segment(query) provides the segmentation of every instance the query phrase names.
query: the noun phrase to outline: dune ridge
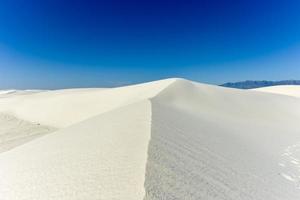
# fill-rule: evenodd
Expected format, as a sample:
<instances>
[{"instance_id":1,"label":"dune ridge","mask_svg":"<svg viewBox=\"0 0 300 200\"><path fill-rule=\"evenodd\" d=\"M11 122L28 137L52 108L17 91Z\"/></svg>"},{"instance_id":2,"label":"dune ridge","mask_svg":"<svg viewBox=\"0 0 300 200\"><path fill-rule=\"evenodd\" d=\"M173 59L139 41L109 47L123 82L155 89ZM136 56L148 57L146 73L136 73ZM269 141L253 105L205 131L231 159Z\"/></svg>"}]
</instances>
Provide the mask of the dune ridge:
<instances>
[{"instance_id":1,"label":"dune ridge","mask_svg":"<svg viewBox=\"0 0 300 200\"><path fill-rule=\"evenodd\" d=\"M64 114L64 118L56 118L60 113L48 110L41 121L54 125L60 130L31 141L4 153L0 154L0 192L4 200L25 199L142 199L146 200L167 199L239 199L243 200L270 199L299 199L300 193L298 186L300 174L297 168L299 166L295 160L287 160L282 154L289 153L293 158L297 157L298 143L300 139L298 124L300 117L300 100L289 96L277 95L254 91L247 91L217 87L181 79L168 79L162 81L101 91L89 90L53 91L31 95L21 106L19 98L5 98L0 107L1 112L9 112L36 121L42 116L37 109L32 117L28 111L35 100L40 101L38 107L42 108L46 105L57 106ZM78 97L70 103L76 110L70 110L66 103L60 107L52 102L66 101ZM64 96L51 101L47 97L56 98L61 92ZM91 109L96 102L103 105L95 107L91 114ZM81 112L87 109L80 118L75 114ZM91 103L90 107L83 107L87 103ZM117 99L109 104L109 99ZM50 122L56 117L55 123ZM90 99L83 99L89 95Z\"/></svg>"}]
</instances>

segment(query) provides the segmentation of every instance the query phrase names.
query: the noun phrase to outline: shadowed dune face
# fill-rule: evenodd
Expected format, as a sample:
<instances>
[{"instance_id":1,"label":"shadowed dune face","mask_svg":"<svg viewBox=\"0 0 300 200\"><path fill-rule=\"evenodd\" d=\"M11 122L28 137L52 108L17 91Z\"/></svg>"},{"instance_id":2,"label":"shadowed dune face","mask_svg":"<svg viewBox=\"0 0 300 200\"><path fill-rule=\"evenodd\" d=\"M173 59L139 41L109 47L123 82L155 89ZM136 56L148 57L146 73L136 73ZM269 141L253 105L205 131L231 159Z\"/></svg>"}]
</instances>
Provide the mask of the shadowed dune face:
<instances>
[{"instance_id":1,"label":"shadowed dune face","mask_svg":"<svg viewBox=\"0 0 300 200\"><path fill-rule=\"evenodd\" d=\"M19 119L11 115L0 113L0 153L7 151L37 138L47 134L55 131L56 129L52 127L45 126L38 123L34 123Z\"/></svg>"},{"instance_id":2,"label":"shadowed dune face","mask_svg":"<svg viewBox=\"0 0 300 200\"><path fill-rule=\"evenodd\" d=\"M283 96L278 99L273 99L267 94L235 90L223 90L219 88L212 87L208 89L205 85L194 84L186 81L179 81L171 85L161 93L152 99L152 115L151 138L148 149L148 157L145 186L146 190L146 199L270 199L296 199L300 198L300 192L291 181L287 181L283 174L282 168L278 167L278 163L282 160L281 154L285 147L300 140L298 124L300 113L296 108L300 105L298 100ZM288 169L295 176L299 175L294 170ZM177 91L185 91L183 95L178 96Z\"/></svg>"},{"instance_id":3,"label":"shadowed dune face","mask_svg":"<svg viewBox=\"0 0 300 200\"><path fill-rule=\"evenodd\" d=\"M24 126L41 134L45 124L54 124L61 129L39 138L0 154L0 193L3 200L41 199L45 200L56 199L104 199L143 199L148 200L171 199L203 199L214 200L218 199L263 200L298 200L300 196L297 162L300 158L297 152L300 140L299 120L300 116L300 99L292 97L249 90L239 90L201 84L181 79L170 79L140 85L104 90L93 89L52 91L18 97L14 95L0 99L0 110L23 116ZM24 133L22 126L12 136ZM41 123L37 129L34 123ZM19 124L20 118L14 118Z\"/></svg>"}]
</instances>

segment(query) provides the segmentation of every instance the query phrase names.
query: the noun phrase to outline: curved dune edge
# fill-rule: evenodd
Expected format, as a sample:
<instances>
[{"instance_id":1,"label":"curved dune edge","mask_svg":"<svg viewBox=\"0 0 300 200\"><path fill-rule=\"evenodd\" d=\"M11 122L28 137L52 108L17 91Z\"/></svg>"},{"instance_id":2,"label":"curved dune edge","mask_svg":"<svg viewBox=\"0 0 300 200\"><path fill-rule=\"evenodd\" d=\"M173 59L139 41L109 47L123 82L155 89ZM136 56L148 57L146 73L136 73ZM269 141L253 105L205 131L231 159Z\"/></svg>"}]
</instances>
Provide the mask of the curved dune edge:
<instances>
[{"instance_id":1,"label":"curved dune edge","mask_svg":"<svg viewBox=\"0 0 300 200\"><path fill-rule=\"evenodd\" d=\"M300 198L300 191L294 178L300 174L288 165L283 168L280 164L284 163L282 154L293 150L300 140L298 125L300 117L300 101L296 98L279 95L274 95L260 92L230 89L196 83L181 79L169 79L161 84L157 82L146 84L146 90L141 88L145 86L134 86L134 91L127 98L140 98L124 102L119 100L116 107L109 110L27 143L0 155L0 193L3 200L41 199L45 200L56 199L132 199L152 200L163 199L235 199L246 200L267 199L274 200L283 199L295 200Z\"/></svg>"}]
</instances>

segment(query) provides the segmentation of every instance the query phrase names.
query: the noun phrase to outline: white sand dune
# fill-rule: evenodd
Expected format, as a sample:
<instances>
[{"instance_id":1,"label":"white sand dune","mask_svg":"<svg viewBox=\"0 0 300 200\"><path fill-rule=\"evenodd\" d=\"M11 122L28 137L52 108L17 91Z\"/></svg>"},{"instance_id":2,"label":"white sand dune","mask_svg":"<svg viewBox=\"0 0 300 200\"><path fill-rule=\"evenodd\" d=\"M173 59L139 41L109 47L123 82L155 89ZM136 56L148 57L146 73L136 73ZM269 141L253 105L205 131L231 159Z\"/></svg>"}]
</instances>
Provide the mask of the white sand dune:
<instances>
[{"instance_id":1,"label":"white sand dune","mask_svg":"<svg viewBox=\"0 0 300 200\"><path fill-rule=\"evenodd\" d=\"M0 90L0 95L9 94L14 93L17 91L15 90Z\"/></svg>"},{"instance_id":2,"label":"white sand dune","mask_svg":"<svg viewBox=\"0 0 300 200\"><path fill-rule=\"evenodd\" d=\"M180 79L167 79L150 83L111 89L85 89L50 91L41 92L28 95L14 95L0 99L0 112L26 122L59 130L30 141L0 154L0 200L54 199L71 200L94 199L163 200L167 199L244 200L300 200L300 130L299 126L300 112L300 99L284 95L278 95L260 91L232 89L202 84ZM23 131L18 129L14 134L24 135Z\"/></svg>"},{"instance_id":3,"label":"white sand dune","mask_svg":"<svg viewBox=\"0 0 300 200\"><path fill-rule=\"evenodd\" d=\"M44 91L42 90L0 90L0 98L3 97L7 97L15 95L24 95L36 93Z\"/></svg>"},{"instance_id":4,"label":"white sand dune","mask_svg":"<svg viewBox=\"0 0 300 200\"><path fill-rule=\"evenodd\" d=\"M274 86L259 88L253 90L259 91L272 93L276 94L280 94L285 95L292 96L300 98L300 86L298 85L283 85L279 86Z\"/></svg>"},{"instance_id":5,"label":"white sand dune","mask_svg":"<svg viewBox=\"0 0 300 200\"><path fill-rule=\"evenodd\" d=\"M73 89L50 91L41 92L30 95L16 95L9 98L1 98L0 108L0 112L8 113L23 119L55 127L63 128L89 118L111 110L120 107L140 101L154 96L173 81L168 79L163 81L152 83L147 83L139 85L109 89Z\"/></svg>"}]
</instances>

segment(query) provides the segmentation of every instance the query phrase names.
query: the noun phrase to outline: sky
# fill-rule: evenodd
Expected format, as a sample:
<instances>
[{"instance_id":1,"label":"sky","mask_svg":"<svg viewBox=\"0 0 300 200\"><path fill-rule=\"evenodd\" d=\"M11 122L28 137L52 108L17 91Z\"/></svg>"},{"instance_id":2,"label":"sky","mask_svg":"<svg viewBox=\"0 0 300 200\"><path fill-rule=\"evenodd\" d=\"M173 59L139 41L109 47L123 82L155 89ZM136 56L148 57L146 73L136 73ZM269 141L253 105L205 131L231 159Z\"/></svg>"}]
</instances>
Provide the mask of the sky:
<instances>
[{"instance_id":1,"label":"sky","mask_svg":"<svg viewBox=\"0 0 300 200\"><path fill-rule=\"evenodd\" d=\"M78 87L113 87L173 77L179 77L201 82L213 84L247 80L275 80L300 79L300 0L194 0L170 0L134 0L94 0L0 0L0 89L52 89Z\"/></svg>"}]
</instances>

